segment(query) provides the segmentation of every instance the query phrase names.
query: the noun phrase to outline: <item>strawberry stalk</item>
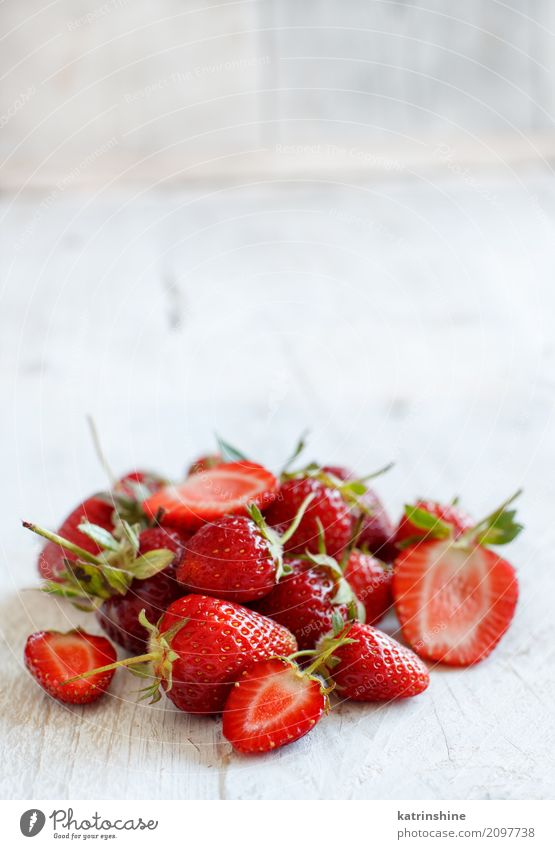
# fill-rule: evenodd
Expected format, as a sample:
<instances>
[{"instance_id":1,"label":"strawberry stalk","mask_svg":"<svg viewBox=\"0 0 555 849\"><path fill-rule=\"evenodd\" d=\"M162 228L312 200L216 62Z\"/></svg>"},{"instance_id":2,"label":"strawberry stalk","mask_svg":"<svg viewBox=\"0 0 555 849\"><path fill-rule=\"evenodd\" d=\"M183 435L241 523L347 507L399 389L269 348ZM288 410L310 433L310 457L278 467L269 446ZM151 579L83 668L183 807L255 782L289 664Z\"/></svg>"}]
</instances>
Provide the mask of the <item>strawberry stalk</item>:
<instances>
[{"instance_id":1,"label":"strawberry stalk","mask_svg":"<svg viewBox=\"0 0 555 849\"><path fill-rule=\"evenodd\" d=\"M316 493L311 493L304 499L297 512L293 521L283 534L280 535L268 525L257 505L251 504L247 506L247 511L250 517L256 524L262 535L267 542L272 556L276 564L276 583L286 574L291 573L291 567L284 563L283 555L284 547L287 542L293 535L298 528L307 509L316 496Z\"/></svg>"}]
</instances>

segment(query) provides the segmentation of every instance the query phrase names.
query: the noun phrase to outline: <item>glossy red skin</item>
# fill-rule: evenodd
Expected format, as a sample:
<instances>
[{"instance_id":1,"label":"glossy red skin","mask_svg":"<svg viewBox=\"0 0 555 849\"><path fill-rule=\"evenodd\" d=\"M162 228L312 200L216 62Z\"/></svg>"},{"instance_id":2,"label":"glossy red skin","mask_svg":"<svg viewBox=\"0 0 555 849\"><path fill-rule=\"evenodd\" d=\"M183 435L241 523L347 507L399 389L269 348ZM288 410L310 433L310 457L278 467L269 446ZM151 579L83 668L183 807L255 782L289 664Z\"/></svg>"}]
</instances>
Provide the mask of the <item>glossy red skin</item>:
<instances>
[{"instance_id":1,"label":"glossy red skin","mask_svg":"<svg viewBox=\"0 0 555 849\"><path fill-rule=\"evenodd\" d=\"M74 509L59 528L57 533L69 541L78 545L91 553L96 554L100 551L100 547L87 536L78 530L78 526L84 521L99 525L107 530L113 530L113 523L112 519L114 508L112 504L98 496L92 496ZM41 577L47 580L55 580L64 569L64 558L74 561L76 555L66 551L54 542L47 542L39 554L38 563L38 569Z\"/></svg>"},{"instance_id":2,"label":"glossy red skin","mask_svg":"<svg viewBox=\"0 0 555 849\"><path fill-rule=\"evenodd\" d=\"M106 638L89 634L83 631L74 631L66 634L50 631L40 631L29 636L24 649L24 659L27 667L39 684L49 695L66 704L86 704L95 701L102 696L109 686L115 670L104 672L87 679L65 684L69 678L115 662L117 658L115 649ZM87 656L84 664L82 658L76 659L72 646L85 644ZM50 652L55 649L58 642L56 654L59 660L53 660Z\"/></svg>"},{"instance_id":3,"label":"glossy red skin","mask_svg":"<svg viewBox=\"0 0 555 849\"><path fill-rule=\"evenodd\" d=\"M295 666L276 658L254 664L231 690L225 705L223 716L223 734L236 750L245 754L267 752L297 740L309 732L322 717L325 711L326 701L318 681L301 675ZM261 692L269 681L272 688L268 699L264 700L257 730L252 729L252 704L258 702ZM294 709L288 710L287 699L290 689L296 691L295 698L303 696L302 703L296 704ZM285 706L279 702L283 691ZM284 680L284 687L279 686Z\"/></svg>"},{"instance_id":4,"label":"glossy red skin","mask_svg":"<svg viewBox=\"0 0 555 849\"><path fill-rule=\"evenodd\" d=\"M266 512L266 519L271 526L287 527L291 524L305 498L311 494L315 495L314 500L309 504L297 529L285 546L285 550L292 553L303 553L307 550L316 553L319 549L319 529L317 520L319 519L324 529L327 553L333 556L339 556L348 545L351 537L353 523L350 510L339 491L311 478L286 480L281 486L275 501Z\"/></svg>"},{"instance_id":5,"label":"glossy red skin","mask_svg":"<svg viewBox=\"0 0 555 849\"><path fill-rule=\"evenodd\" d=\"M331 675L336 684L336 692L339 697L363 702L386 701L414 696L424 691L429 683L429 674L425 665L412 651L372 626L354 622L347 636L356 642L343 645L334 652L334 656L340 662L331 669Z\"/></svg>"},{"instance_id":6,"label":"glossy red skin","mask_svg":"<svg viewBox=\"0 0 555 849\"><path fill-rule=\"evenodd\" d=\"M472 550L459 549L452 552L450 542L445 540L434 540L415 544L405 549L399 556L394 565L393 591L396 611L405 639L421 657L451 666L466 667L482 661L493 651L511 624L515 613L519 592L517 575L512 565L490 549L478 545ZM435 580L446 559L457 558L450 572L450 580ZM464 603L468 599L471 617L477 616L479 623L475 629L469 621ZM480 557L483 569L476 577L472 575L476 556ZM486 593L486 599L480 599L480 589ZM484 611L479 605L484 601Z\"/></svg>"},{"instance_id":7,"label":"glossy red skin","mask_svg":"<svg viewBox=\"0 0 555 849\"><path fill-rule=\"evenodd\" d=\"M437 502L424 500L419 500L413 505L426 511L452 527L454 538L458 538L467 530L473 527L474 521L457 507L449 504L443 505ZM415 525L403 514L394 535L394 541L397 546L414 537L419 537L424 540L430 541L434 537Z\"/></svg>"},{"instance_id":8,"label":"glossy red skin","mask_svg":"<svg viewBox=\"0 0 555 849\"><path fill-rule=\"evenodd\" d=\"M138 618L140 613L144 608L148 622L155 624L160 618L172 601L183 596L183 587L177 582L176 571L181 563L185 552L185 541L175 532L160 528L153 528L142 531L140 535L140 553L165 548L172 550L176 555L173 562L164 570L149 578L142 580L134 579L125 595L115 595L103 602L97 613L97 618L102 628L113 641L131 653L139 654L145 651L148 635Z\"/></svg>"},{"instance_id":9,"label":"glossy red skin","mask_svg":"<svg viewBox=\"0 0 555 849\"><path fill-rule=\"evenodd\" d=\"M276 656L286 656L296 651L297 645L294 636L285 628L254 611L233 603L211 597L192 594L177 600L170 605L161 623L162 632L185 620L184 624L170 640L170 647L180 656L173 662L173 684L167 695L179 709L193 713L221 713L232 686L254 662Z\"/></svg>"},{"instance_id":10,"label":"glossy red skin","mask_svg":"<svg viewBox=\"0 0 555 849\"><path fill-rule=\"evenodd\" d=\"M204 526L189 540L184 558L177 572L177 579L191 592L214 596L236 602L252 601L268 594L276 584L276 564L265 539L254 521L246 517L233 517L229 516Z\"/></svg>"},{"instance_id":11,"label":"glossy red skin","mask_svg":"<svg viewBox=\"0 0 555 849\"><path fill-rule=\"evenodd\" d=\"M366 613L366 624L376 625L391 608L393 603L392 587L393 575L393 569L371 555L353 549L344 568L344 576L357 596L358 600L364 605Z\"/></svg>"},{"instance_id":12,"label":"glossy red skin","mask_svg":"<svg viewBox=\"0 0 555 849\"><path fill-rule=\"evenodd\" d=\"M146 515L155 518L163 511L159 520L162 525L189 532L196 530L206 523L215 521L226 515L247 515L247 504L255 504L262 510L274 501L278 487L278 482L274 475L261 465L248 461L226 463L206 471L191 475L183 482L177 486L166 486L145 500L142 505Z\"/></svg>"},{"instance_id":13,"label":"glossy red skin","mask_svg":"<svg viewBox=\"0 0 555 849\"><path fill-rule=\"evenodd\" d=\"M368 488L366 492L360 499L368 512L363 513L364 517L357 539L357 546L363 547L386 563L392 563L398 553L394 541L395 528L381 500L375 491ZM354 480L356 476L354 472L347 467L335 466L325 466L322 470L344 481ZM359 510L353 507L354 526L362 513Z\"/></svg>"},{"instance_id":14,"label":"glossy red skin","mask_svg":"<svg viewBox=\"0 0 555 849\"><path fill-rule=\"evenodd\" d=\"M331 604L337 590L336 584L327 570L304 561L288 558L287 563L292 567L292 573L284 576L270 593L253 605L254 609L278 622L287 628L294 634L301 650L314 648L320 637L329 632L332 626L332 616L335 609L346 618L348 613L346 606Z\"/></svg>"}]
</instances>

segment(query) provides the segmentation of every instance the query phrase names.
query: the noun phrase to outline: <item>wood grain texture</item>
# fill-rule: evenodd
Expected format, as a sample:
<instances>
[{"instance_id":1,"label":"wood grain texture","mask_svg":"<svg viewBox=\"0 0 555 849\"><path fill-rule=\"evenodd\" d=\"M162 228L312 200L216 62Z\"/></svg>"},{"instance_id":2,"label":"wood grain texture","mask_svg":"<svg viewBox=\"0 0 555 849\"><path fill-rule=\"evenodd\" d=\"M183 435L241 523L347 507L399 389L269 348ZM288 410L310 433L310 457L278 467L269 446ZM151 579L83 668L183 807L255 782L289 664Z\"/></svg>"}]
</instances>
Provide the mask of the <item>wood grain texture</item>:
<instances>
[{"instance_id":1,"label":"wood grain texture","mask_svg":"<svg viewBox=\"0 0 555 849\"><path fill-rule=\"evenodd\" d=\"M0 208L1 300L0 373L2 468L2 590L0 620L5 645L1 694L2 795L9 798L551 798L554 791L553 552L555 545L553 466L555 191L554 179L539 171L457 174L444 162L435 177L362 184L297 182L166 193L158 191L74 193L3 198ZM108 456L119 472L138 463L178 475L195 453L210 447L214 429L270 464L279 464L305 425L313 429L310 455L351 464L365 472L395 458L397 465L379 486L392 513L420 492L447 499L457 492L477 516L522 484L526 489L520 508L528 530L511 548L523 591L513 626L490 660L470 670L434 670L430 690L417 699L385 707L342 704L307 738L264 759L236 758L222 738L219 721L185 716L164 701L154 708L134 703L135 678L119 673L109 698L90 708L64 709L41 694L22 668L22 646L30 630L89 622L85 615L32 591L37 545L18 525L22 517L54 525L81 496L105 485L84 426L85 413L94 412ZM395 633L394 617L384 627Z\"/></svg>"}]
</instances>

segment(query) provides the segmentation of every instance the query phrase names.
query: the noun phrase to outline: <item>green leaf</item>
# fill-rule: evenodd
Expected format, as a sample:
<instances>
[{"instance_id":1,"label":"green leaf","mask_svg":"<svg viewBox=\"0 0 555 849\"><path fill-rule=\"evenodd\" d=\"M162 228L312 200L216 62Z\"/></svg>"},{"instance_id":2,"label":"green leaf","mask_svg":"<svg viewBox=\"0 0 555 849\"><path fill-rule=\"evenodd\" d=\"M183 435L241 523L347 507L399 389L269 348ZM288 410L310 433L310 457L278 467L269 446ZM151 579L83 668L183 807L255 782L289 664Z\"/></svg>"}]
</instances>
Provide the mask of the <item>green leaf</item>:
<instances>
[{"instance_id":1,"label":"green leaf","mask_svg":"<svg viewBox=\"0 0 555 849\"><path fill-rule=\"evenodd\" d=\"M151 577L166 568L173 560L175 556L174 552L168 549L157 549L145 553L136 558L131 567L133 577L143 580Z\"/></svg>"},{"instance_id":2,"label":"green leaf","mask_svg":"<svg viewBox=\"0 0 555 849\"><path fill-rule=\"evenodd\" d=\"M423 509L410 505L405 505L405 515L411 523L420 529L426 532L426 536L440 539L449 538L452 534L452 530L451 526L434 515Z\"/></svg>"},{"instance_id":3,"label":"green leaf","mask_svg":"<svg viewBox=\"0 0 555 849\"><path fill-rule=\"evenodd\" d=\"M248 458L240 451L222 439L216 433L216 438L218 449L224 463L228 463L242 461L246 461Z\"/></svg>"},{"instance_id":4,"label":"green leaf","mask_svg":"<svg viewBox=\"0 0 555 849\"><path fill-rule=\"evenodd\" d=\"M311 562L315 565L329 569L334 578L342 579L343 575L341 568L336 559L329 555L321 553L315 554L307 551L306 555Z\"/></svg>"},{"instance_id":5,"label":"green leaf","mask_svg":"<svg viewBox=\"0 0 555 849\"><path fill-rule=\"evenodd\" d=\"M119 543L110 532L98 525L88 522L84 522L78 525L78 529L96 543L102 548L112 551L117 551L120 545Z\"/></svg>"},{"instance_id":6,"label":"green leaf","mask_svg":"<svg viewBox=\"0 0 555 849\"><path fill-rule=\"evenodd\" d=\"M512 510L510 511L505 511L490 518L487 525L479 530L476 538L479 543L483 545L501 545L506 544L514 540L523 529L523 525L515 521L516 511Z\"/></svg>"}]
</instances>

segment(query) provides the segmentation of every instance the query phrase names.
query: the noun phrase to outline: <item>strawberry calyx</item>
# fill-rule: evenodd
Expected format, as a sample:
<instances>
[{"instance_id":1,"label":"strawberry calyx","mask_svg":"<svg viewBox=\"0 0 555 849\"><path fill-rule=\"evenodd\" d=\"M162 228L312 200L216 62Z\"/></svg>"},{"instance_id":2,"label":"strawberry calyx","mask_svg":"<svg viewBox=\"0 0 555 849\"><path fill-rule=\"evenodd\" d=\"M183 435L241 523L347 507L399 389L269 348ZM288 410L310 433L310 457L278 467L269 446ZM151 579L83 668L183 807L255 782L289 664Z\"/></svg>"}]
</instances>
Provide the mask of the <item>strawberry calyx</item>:
<instances>
[{"instance_id":1,"label":"strawberry calyx","mask_svg":"<svg viewBox=\"0 0 555 849\"><path fill-rule=\"evenodd\" d=\"M97 554L93 554L61 536L32 523L23 522L23 526L74 555L76 560L64 559L64 569L55 581L46 581L42 588L45 592L71 599L86 610L94 609L107 599L115 595L125 595L134 579L146 580L169 566L175 556L175 552L163 548L140 553L139 525L132 525L121 519L112 533L97 525L87 522L81 523L77 528L96 543L102 550Z\"/></svg>"},{"instance_id":2,"label":"strawberry calyx","mask_svg":"<svg viewBox=\"0 0 555 849\"><path fill-rule=\"evenodd\" d=\"M412 535L403 540L396 543L398 549L402 550L424 539L428 540L433 539L445 539L454 538L454 529L452 525L425 509L417 505L405 504L404 509L404 516L411 524L422 531L421 535Z\"/></svg>"},{"instance_id":3,"label":"strawberry calyx","mask_svg":"<svg viewBox=\"0 0 555 849\"><path fill-rule=\"evenodd\" d=\"M292 568L288 563L284 562L284 547L287 542L293 535L299 526L306 511L309 505L316 498L315 493L310 493L304 500L300 506L292 522L286 530L281 534L277 533L273 528L268 525L257 505L253 503L247 506L247 512L249 516L258 528L261 534L266 541L271 555L276 565L276 584L283 576L292 573Z\"/></svg>"},{"instance_id":4,"label":"strawberry calyx","mask_svg":"<svg viewBox=\"0 0 555 849\"><path fill-rule=\"evenodd\" d=\"M144 654L120 660L108 665L91 670L81 675L68 679L65 684L71 683L77 680L82 680L101 673L120 668L128 668L130 672L141 678L150 678L153 682L139 690L139 701L150 698L150 704L158 702L162 695L162 688L167 694L173 687L173 662L179 658L179 654L172 649L171 643L176 634L186 625L189 620L185 618L178 622L165 632L161 632L159 628L160 621L155 625L149 622L144 609L140 612L138 620L149 633L148 645L149 651Z\"/></svg>"},{"instance_id":5,"label":"strawberry calyx","mask_svg":"<svg viewBox=\"0 0 555 849\"><path fill-rule=\"evenodd\" d=\"M358 641L349 637L352 626L351 622L345 622L341 614L335 611L332 621L332 632L321 637L315 649L296 652L290 656L288 660L295 660L300 657L311 659L310 664L302 671L309 677L318 676L326 681L328 692L335 688L335 684L331 679L331 672L340 660L334 656L335 652L344 645L355 643Z\"/></svg>"},{"instance_id":6,"label":"strawberry calyx","mask_svg":"<svg viewBox=\"0 0 555 849\"><path fill-rule=\"evenodd\" d=\"M294 479L312 478L330 488L339 491L343 499L349 506L357 508L360 512L366 515L370 515L374 512L364 501L363 496L367 493L368 487L366 483L384 474L392 468L395 463L391 462L376 471L362 477L345 480L338 477L330 471L325 469L317 463L313 462L300 469L291 472L287 471L282 472L281 477L282 482Z\"/></svg>"},{"instance_id":7,"label":"strawberry calyx","mask_svg":"<svg viewBox=\"0 0 555 849\"><path fill-rule=\"evenodd\" d=\"M523 493L521 488L511 496L504 501L500 506L477 523L460 537L457 541L457 546L465 548L479 545L484 547L502 545L512 542L525 527L515 520L517 510L506 509Z\"/></svg>"}]
</instances>

